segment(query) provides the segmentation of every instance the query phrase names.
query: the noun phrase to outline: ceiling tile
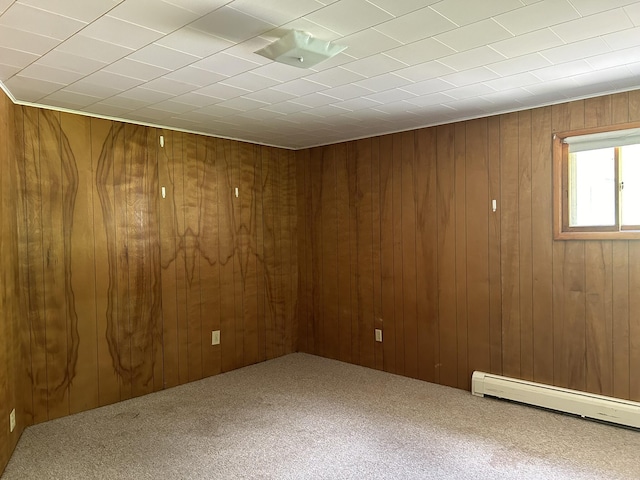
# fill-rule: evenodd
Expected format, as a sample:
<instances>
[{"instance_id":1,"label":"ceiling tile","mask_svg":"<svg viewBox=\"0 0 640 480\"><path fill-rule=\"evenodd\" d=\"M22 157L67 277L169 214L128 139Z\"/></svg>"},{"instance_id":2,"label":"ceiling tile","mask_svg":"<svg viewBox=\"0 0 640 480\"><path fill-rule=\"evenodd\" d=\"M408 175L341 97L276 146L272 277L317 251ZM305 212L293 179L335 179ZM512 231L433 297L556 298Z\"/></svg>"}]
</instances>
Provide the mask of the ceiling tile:
<instances>
[{"instance_id":1,"label":"ceiling tile","mask_svg":"<svg viewBox=\"0 0 640 480\"><path fill-rule=\"evenodd\" d=\"M320 92L316 92L311 94L295 98L290 102L303 105L309 108L313 108L330 104L335 103L339 101L339 99L324 94Z\"/></svg>"},{"instance_id":2,"label":"ceiling tile","mask_svg":"<svg viewBox=\"0 0 640 480\"><path fill-rule=\"evenodd\" d=\"M408 79L399 76L394 73L386 73L381 75L365 79L354 83L354 85L362 87L372 91L377 92L400 87L412 83L412 81Z\"/></svg>"},{"instance_id":3,"label":"ceiling tile","mask_svg":"<svg viewBox=\"0 0 640 480\"><path fill-rule=\"evenodd\" d=\"M296 96L288 93L275 90L271 88L267 88L265 89L243 95L243 97L257 100L272 104L281 102L292 98L296 98Z\"/></svg>"},{"instance_id":4,"label":"ceiling tile","mask_svg":"<svg viewBox=\"0 0 640 480\"><path fill-rule=\"evenodd\" d=\"M384 73L388 73L400 69L405 68L407 64L383 54L372 55L372 56L349 63L345 68L363 76L368 77L376 76Z\"/></svg>"},{"instance_id":5,"label":"ceiling tile","mask_svg":"<svg viewBox=\"0 0 640 480\"><path fill-rule=\"evenodd\" d=\"M342 0L305 16L305 19L339 33L343 36L349 35L356 32L379 24L393 18L390 14L370 3L365 0Z\"/></svg>"},{"instance_id":6,"label":"ceiling tile","mask_svg":"<svg viewBox=\"0 0 640 480\"><path fill-rule=\"evenodd\" d=\"M228 48L234 45L232 42L207 34L204 32L189 27L185 27L174 32L156 41L157 44L202 58L203 58Z\"/></svg>"},{"instance_id":7,"label":"ceiling tile","mask_svg":"<svg viewBox=\"0 0 640 480\"><path fill-rule=\"evenodd\" d=\"M431 7L458 25L465 25L492 17L503 13L522 8L522 3L518 0L484 0L476 2L470 2L467 0L442 0Z\"/></svg>"},{"instance_id":8,"label":"ceiling tile","mask_svg":"<svg viewBox=\"0 0 640 480\"><path fill-rule=\"evenodd\" d=\"M136 51L128 56L128 59L137 61L171 70L178 69L195 62L199 61L199 57L191 55L156 44L151 44Z\"/></svg>"},{"instance_id":9,"label":"ceiling tile","mask_svg":"<svg viewBox=\"0 0 640 480\"><path fill-rule=\"evenodd\" d=\"M455 50L432 38L427 38L422 40L387 51L385 54L402 62L408 65L413 65L423 63L450 55L457 52Z\"/></svg>"},{"instance_id":10,"label":"ceiling tile","mask_svg":"<svg viewBox=\"0 0 640 480\"><path fill-rule=\"evenodd\" d=\"M367 95L373 93L372 91L356 85L345 85L337 87L322 92L332 97L342 100L346 100Z\"/></svg>"},{"instance_id":11,"label":"ceiling tile","mask_svg":"<svg viewBox=\"0 0 640 480\"><path fill-rule=\"evenodd\" d=\"M64 40L85 26L87 24L81 21L55 14L16 2L0 16L0 25L6 26L12 28L42 35L60 40Z\"/></svg>"},{"instance_id":12,"label":"ceiling tile","mask_svg":"<svg viewBox=\"0 0 640 480\"><path fill-rule=\"evenodd\" d=\"M535 53L519 57L507 59L502 61L489 64L487 67L501 76L508 76L533 70L550 65L550 63L546 58L539 54Z\"/></svg>"},{"instance_id":13,"label":"ceiling tile","mask_svg":"<svg viewBox=\"0 0 640 480\"><path fill-rule=\"evenodd\" d=\"M122 98L127 98L146 103L148 105L157 103L163 101L168 100L173 95L144 88L144 86L139 86L127 91L117 95Z\"/></svg>"},{"instance_id":14,"label":"ceiling tile","mask_svg":"<svg viewBox=\"0 0 640 480\"><path fill-rule=\"evenodd\" d=\"M17 67L21 69L25 67L33 62L39 58L38 55L4 47L0 47L0 64Z\"/></svg>"},{"instance_id":15,"label":"ceiling tile","mask_svg":"<svg viewBox=\"0 0 640 480\"><path fill-rule=\"evenodd\" d=\"M254 0L234 0L232 7L242 12L275 25L281 25L324 7L323 4L315 0L272 0L268 2L257 2Z\"/></svg>"},{"instance_id":16,"label":"ceiling tile","mask_svg":"<svg viewBox=\"0 0 640 480\"><path fill-rule=\"evenodd\" d=\"M464 51L490 43L513 37L506 29L491 19L487 19L437 35L434 38L451 48L457 51Z\"/></svg>"},{"instance_id":17,"label":"ceiling tile","mask_svg":"<svg viewBox=\"0 0 640 480\"><path fill-rule=\"evenodd\" d=\"M495 50L502 54L506 57L510 58L536 52L564 44L564 42L549 28L545 28L540 30L534 31L504 40L493 43L489 46Z\"/></svg>"},{"instance_id":18,"label":"ceiling tile","mask_svg":"<svg viewBox=\"0 0 640 480\"><path fill-rule=\"evenodd\" d=\"M143 83L143 81L138 79L132 78L101 70L85 77L77 82L76 83L100 86L114 88L121 91L124 91L137 86Z\"/></svg>"},{"instance_id":19,"label":"ceiling tile","mask_svg":"<svg viewBox=\"0 0 640 480\"><path fill-rule=\"evenodd\" d=\"M107 15L100 18L86 27L82 32L82 35L129 48L136 49L153 42L163 36L161 32L150 29L121 20Z\"/></svg>"},{"instance_id":20,"label":"ceiling tile","mask_svg":"<svg viewBox=\"0 0 640 480\"><path fill-rule=\"evenodd\" d=\"M72 92L62 89L48 95L44 101L66 108L76 109L83 108L96 102L102 99L102 98L76 92Z\"/></svg>"},{"instance_id":21,"label":"ceiling tile","mask_svg":"<svg viewBox=\"0 0 640 480\"><path fill-rule=\"evenodd\" d=\"M577 60L575 61L554 65L539 69L533 70L531 73L539 79L543 81L547 81L559 79L568 76L572 76L593 71L593 68L584 60Z\"/></svg>"},{"instance_id":22,"label":"ceiling tile","mask_svg":"<svg viewBox=\"0 0 640 480\"><path fill-rule=\"evenodd\" d=\"M90 22L104 14L124 0L92 0L88 1L66 0L18 0L23 4L29 5L50 12L85 22Z\"/></svg>"},{"instance_id":23,"label":"ceiling tile","mask_svg":"<svg viewBox=\"0 0 640 480\"><path fill-rule=\"evenodd\" d=\"M624 10L631 20L635 26L640 26L640 2L636 2L624 8Z\"/></svg>"},{"instance_id":24,"label":"ceiling tile","mask_svg":"<svg viewBox=\"0 0 640 480\"><path fill-rule=\"evenodd\" d=\"M238 97L231 99L227 100L216 105L224 107L232 108L241 111L246 111L256 109L267 105L266 103L244 97Z\"/></svg>"},{"instance_id":25,"label":"ceiling tile","mask_svg":"<svg viewBox=\"0 0 640 480\"><path fill-rule=\"evenodd\" d=\"M402 69L394 72L397 75L412 81L419 81L446 75L455 72L453 68L449 67L438 61L430 61Z\"/></svg>"},{"instance_id":26,"label":"ceiling tile","mask_svg":"<svg viewBox=\"0 0 640 480\"><path fill-rule=\"evenodd\" d=\"M41 58L36 62L40 64L71 71L85 75L95 72L106 65L106 63L92 59L54 50Z\"/></svg>"},{"instance_id":27,"label":"ceiling tile","mask_svg":"<svg viewBox=\"0 0 640 480\"><path fill-rule=\"evenodd\" d=\"M144 84L144 88L166 93L177 96L200 88L198 86L170 79L163 77L159 77Z\"/></svg>"},{"instance_id":28,"label":"ceiling tile","mask_svg":"<svg viewBox=\"0 0 640 480\"><path fill-rule=\"evenodd\" d=\"M334 87L349 83L353 83L363 79L365 76L350 70L345 69L342 67L336 67L309 75L304 79L318 83L319 83L327 87ZM353 63L348 65L353 67Z\"/></svg>"},{"instance_id":29,"label":"ceiling tile","mask_svg":"<svg viewBox=\"0 0 640 480\"><path fill-rule=\"evenodd\" d=\"M374 93L368 95L364 95L363 97L371 100L385 104L390 103L397 102L403 100L412 98L416 96L412 93L402 89L390 89L390 90Z\"/></svg>"},{"instance_id":30,"label":"ceiling tile","mask_svg":"<svg viewBox=\"0 0 640 480\"><path fill-rule=\"evenodd\" d=\"M136 109L141 108L149 104L149 102L147 101L140 100L129 97L125 97L121 95L117 95L101 101L96 104L96 105L122 108L126 111L131 111Z\"/></svg>"},{"instance_id":31,"label":"ceiling tile","mask_svg":"<svg viewBox=\"0 0 640 480\"><path fill-rule=\"evenodd\" d=\"M191 111L197 108L192 105L190 105L175 101L171 99L165 101L154 104L154 108L160 110L172 113L175 115L177 115Z\"/></svg>"},{"instance_id":32,"label":"ceiling tile","mask_svg":"<svg viewBox=\"0 0 640 480\"><path fill-rule=\"evenodd\" d=\"M197 19L198 15L193 12L165 2L161 0L125 0L108 13L109 16L167 34Z\"/></svg>"},{"instance_id":33,"label":"ceiling tile","mask_svg":"<svg viewBox=\"0 0 640 480\"><path fill-rule=\"evenodd\" d=\"M456 28L456 25L429 7L426 7L411 14L402 16L378 26L375 29L403 43L410 43L424 38L431 37L444 32Z\"/></svg>"},{"instance_id":34,"label":"ceiling tile","mask_svg":"<svg viewBox=\"0 0 640 480\"><path fill-rule=\"evenodd\" d=\"M256 92L271 86L277 85L281 82L259 75L255 74L252 72L247 72L225 79L222 83L247 90L248 91Z\"/></svg>"},{"instance_id":35,"label":"ceiling tile","mask_svg":"<svg viewBox=\"0 0 640 480\"><path fill-rule=\"evenodd\" d=\"M507 76L483 82L495 90L504 90L531 85L539 82L538 78L529 72L524 72L518 74Z\"/></svg>"},{"instance_id":36,"label":"ceiling tile","mask_svg":"<svg viewBox=\"0 0 640 480\"><path fill-rule=\"evenodd\" d=\"M326 105L305 111L310 115L312 115L324 118L342 114L348 111L346 109L338 107L334 105Z\"/></svg>"},{"instance_id":37,"label":"ceiling tile","mask_svg":"<svg viewBox=\"0 0 640 480\"><path fill-rule=\"evenodd\" d=\"M309 109L308 106L288 101L264 107L262 107L262 110L284 114L288 114L297 112Z\"/></svg>"},{"instance_id":38,"label":"ceiling tile","mask_svg":"<svg viewBox=\"0 0 640 480\"><path fill-rule=\"evenodd\" d=\"M615 52L615 54L606 54L593 56L586 59L591 66L596 70L601 69L624 65L640 61L640 46L637 46Z\"/></svg>"},{"instance_id":39,"label":"ceiling tile","mask_svg":"<svg viewBox=\"0 0 640 480\"><path fill-rule=\"evenodd\" d=\"M424 107L446 103L454 100L454 98L442 92L437 92L421 96L408 99L405 101L418 107Z\"/></svg>"},{"instance_id":40,"label":"ceiling tile","mask_svg":"<svg viewBox=\"0 0 640 480\"><path fill-rule=\"evenodd\" d=\"M494 19L514 35L518 35L562 23L574 19L579 18L579 15L567 0L543 0L531 5L499 15Z\"/></svg>"},{"instance_id":41,"label":"ceiling tile","mask_svg":"<svg viewBox=\"0 0 640 480\"><path fill-rule=\"evenodd\" d=\"M602 38L594 38L586 40L541 51L540 54L542 55L551 62L555 64L568 62L577 59L600 54L611 51L610 48Z\"/></svg>"},{"instance_id":42,"label":"ceiling tile","mask_svg":"<svg viewBox=\"0 0 640 480\"><path fill-rule=\"evenodd\" d=\"M19 75L15 75L5 82L4 83L7 88L18 98L22 101L31 102L35 102L48 95L64 87L66 85L33 78L23 77Z\"/></svg>"},{"instance_id":43,"label":"ceiling tile","mask_svg":"<svg viewBox=\"0 0 640 480\"><path fill-rule=\"evenodd\" d=\"M498 77L496 73L483 66L484 67L479 67L454 73L440 77L443 80L454 85L459 87L482 82L494 79Z\"/></svg>"},{"instance_id":44,"label":"ceiling tile","mask_svg":"<svg viewBox=\"0 0 640 480\"><path fill-rule=\"evenodd\" d=\"M295 20L270 31L261 36L263 36L271 41L274 41L280 38L289 30L299 30L310 33L314 37L327 41L333 41L345 35L343 35L324 26L314 23L303 17Z\"/></svg>"},{"instance_id":45,"label":"ceiling tile","mask_svg":"<svg viewBox=\"0 0 640 480\"><path fill-rule=\"evenodd\" d=\"M456 86L439 78L432 79L426 80L402 87L402 89L411 93L415 95L423 95L449 90Z\"/></svg>"},{"instance_id":46,"label":"ceiling tile","mask_svg":"<svg viewBox=\"0 0 640 480\"><path fill-rule=\"evenodd\" d=\"M623 31L617 32L603 36L602 38L611 49L623 49L635 46L640 45L640 27L635 27Z\"/></svg>"},{"instance_id":47,"label":"ceiling tile","mask_svg":"<svg viewBox=\"0 0 640 480\"><path fill-rule=\"evenodd\" d=\"M225 6L193 22L190 26L196 29L201 30L211 35L217 36L232 42L240 42L269 31L273 29L275 25L269 23L258 19L227 6Z\"/></svg>"},{"instance_id":48,"label":"ceiling tile","mask_svg":"<svg viewBox=\"0 0 640 480\"><path fill-rule=\"evenodd\" d=\"M121 117L127 112L131 111L133 109L126 107L121 107L110 105L103 104L99 102L83 108L86 112L103 116L114 117Z\"/></svg>"},{"instance_id":49,"label":"ceiling tile","mask_svg":"<svg viewBox=\"0 0 640 480\"><path fill-rule=\"evenodd\" d=\"M4 82L20 71L20 68L0 63L0 82ZM1 47L0 49L0 53L2 51Z\"/></svg>"},{"instance_id":50,"label":"ceiling tile","mask_svg":"<svg viewBox=\"0 0 640 480\"><path fill-rule=\"evenodd\" d=\"M400 1L396 0L368 0L373 4L395 16L398 17L425 7L431 5L438 3L441 0L404 0Z\"/></svg>"},{"instance_id":51,"label":"ceiling tile","mask_svg":"<svg viewBox=\"0 0 640 480\"><path fill-rule=\"evenodd\" d=\"M339 45L344 45L348 47L346 51L349 55L358 58L366 57L377 53L382 52L401 46L400 42L374 29L366 29L338 40Z\"/></svg>"},{"instance_id":52,"label":"ceiling tile","mask_svg":"<svg viewBox=\"0 0 640 480\"><path fill-rule=\"evenodd\" d=\"M309 75L309 71L304 69L294 68L284 64L276 62L274 62L255 68L252 72L281 82L285 82Z\"/></svg>"},{"instance_id":53,"label":"ceiling tile","mask_svg":"<svg viewBox=\"0 0 640 480\"><path fill-rule=\"evenodd\" d=\"M380 103L370 99L366 98L354 98L352 99L338 102L333 104L337 107L343 108L352 111L356 111L374 107L380 105Z\"/></svg>"},{"instance_id":54,"label":"ceiling tile","mask_svg":"<svg viewBox=\"0 0 640 480\"><path fill-rule=\"evenodd\" d=\"M227 76L233 76L259 67L259 65L244 59L222 52L208 57L193 63L193 67L199 68Z\"/></svg>"},{"instance_id":55,"label":"ceiling tile","mask_svg":"<svg viewBox=\"0 0 640 480\"><path fill-rule=\"evenodd\" d=\"M207 14L224 5L228 4L232 0L164 0L165 2L193 12L201 16Z\"/></svg>"},{"instance_id":56,"label":"ceiling tile","mask_svg":"<svg viewBox=\"0 0 640 480\"><path fill-rule=\"evenodd\" d=\"M124 57L133 52L133 49L107 42L85 36L81 33L70 38L58 46L55 50L76 55L82 57L88 58L107 63L111 63Z\"/></svg>"},{"instance_id":57,"label":"ceiling tile","mask_svg":"<svg viewBox=\"0 0 640 480\"><path fill-rule=\"evenodd\" d=\"M169 70L164 68L148 64L127 58L124 58L102 69L105 71L141 80L148 81L163 75L169 72Z\"/></svg>"},{"instance_id":58,"label":"ceiling tile","mask_svg":"<svg viewBox=\"0 0 640 480\"><path fill-rule=\"evenodd\" d=\"M35 79L39 79L62 84L69 84L74 82L83 77L83 75L79 73L60 69L36 63L34 63L24 68L19 75Z\"/></svg>"},{"instance_id":59,"label":"ceiling tile","mask_svg":"<svg viewBox=\"0 0 640 480\"><path fill-rule=\"evenodd\" d=\"M234 98L249 93L246 90L218 83L199 89L192 92L197 94L211 97L223 100Z\"/></svg>"},{"instance_id":60,"label":"ceiling tile","mask_svg":"<svg viewBox=\"0 0 640 480\"><path fill-rule=\"evenodd\" d=\"M616 9L571 21L552 27L555 34L567 43L571 43L593 37L599 36L633 27L632 23L622 9Z\"/></svg>"},{"instance_id":61,"label":"ceiling tile","mask_svg":"<svg viewBox=\"0 0 640 480\"><path fill-rule=\"evenodd\" d=\"M41 55L49 51L59 44L59 41L52 38L40 35L34 33L26 32L0 25L0 47L8 48L38 55Z\"/></svg>"},{"instance_id":62,"label":"ceiling tile","mask_svg":"<svg viewBox=\"0 0 640 480\"><path fill-rule=\"evenodd\" d=\"M446 94L458 100L470 98L477 97L491 93L496 91L486 85L480 83L452 89L446 91Z\"/></svg>"},{"instance_id":63,"label":"ceiling tile","mask_svg":"<svg viewBox=\"0 0 640 480\"><path fill-rule=\"evenodd\" d=\"M215 83L228 77L210 71L197 68L193 66L188 66L164 75L165 78L173 80L196 85L202 87Z\"/></svg>"},{"instance_id":64,"label":"ceiling tile","mask_svg":"<svg viewBox=\"0 0 640 480\"><path fill-rule=\"evenodd\" d=\"M582 16L592 15L603 11L632 4L637 2L637 0L609 0L605 1L599 0L571 0L572 4Z\"/></svg>"},{"instance_id":65,"label":"ceiling tile","mask_svg":"<svg viewBox=\"0 0 640 480\"><path fill-rule=\"evenodd\" d=\"M276 90L284 92L299 96L305 95L326 89L326 87L320 84L303 79L297 79L283 84L272 87L275 91Z\"/></svg>"},{"instance_id":66,"label":"ceiling tile","mask_svg":"<svg viewBox=\"0 0 640 480\"><path fill-rule=\"evenodd\" d=\"M439 59L438 61L458 71L465 70L494 63L504 59L504 56L486 46L484 46L458 53Z\"/></svg>"}]
</instances>

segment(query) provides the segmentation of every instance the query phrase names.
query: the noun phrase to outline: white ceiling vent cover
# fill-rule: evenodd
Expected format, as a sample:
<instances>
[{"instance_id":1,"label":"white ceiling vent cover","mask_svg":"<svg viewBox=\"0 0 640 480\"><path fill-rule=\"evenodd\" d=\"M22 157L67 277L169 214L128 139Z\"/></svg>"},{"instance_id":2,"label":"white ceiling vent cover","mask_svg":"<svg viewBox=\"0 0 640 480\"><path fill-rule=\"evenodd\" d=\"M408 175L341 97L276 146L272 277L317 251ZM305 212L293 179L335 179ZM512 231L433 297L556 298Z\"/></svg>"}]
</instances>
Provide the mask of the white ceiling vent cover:
<instances>
[{"instance_id":1,"label":"white ceiling vent cover","mask_svg":"<svg viewBox=\"0 0 640 480\"><path fill-rule=\"evenodd\" d=\"M265 47L255 52L255 53L278 62L301 68L309 68L319 63L336 55L348 47L317 39L313 37L308 33L296 30L291 30L285 36Z\"/></svg>"},{"instance_id":2,"label":"white ceiling vent cover","mask_svg":"<svg viewBox=\"0 0 640 480\"><path fill-rule=\"evenodd\" d=\"M482 397L486 395L541 407L606 422L640 428L640 403L537 383L475 371L472 376L472 394Z\"/></svg>"}]
</instances>

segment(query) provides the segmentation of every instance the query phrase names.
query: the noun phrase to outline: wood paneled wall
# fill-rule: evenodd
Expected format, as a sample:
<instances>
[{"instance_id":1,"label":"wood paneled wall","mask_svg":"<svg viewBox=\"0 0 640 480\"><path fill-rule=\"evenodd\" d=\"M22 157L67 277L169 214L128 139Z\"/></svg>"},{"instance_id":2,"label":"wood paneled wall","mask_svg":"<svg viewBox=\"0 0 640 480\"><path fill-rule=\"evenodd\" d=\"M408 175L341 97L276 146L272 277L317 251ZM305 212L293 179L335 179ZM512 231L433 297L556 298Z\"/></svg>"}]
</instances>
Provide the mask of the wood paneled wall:
<instances>
[{"instance_id":1,"label":"wood paneled wall","mask_svg":"<svg viewBox=\"0 0 640 480\"><path fill-rule=\"evenodd\" d=\"M303 351L468 390L472 371L479 370L640 401L640 241L552 241L552 132L640 120L640 90L493 117L299 151L297 169L300 274L299 283L299 348ZM374 342L374 327L383 329L383 343ZM497 212L492 212L491 199L497 199Z\"/></svg>"},{"instance_id":2,"label":"wood paneled wall","mask_svg":"<svg viewBox=\"0 0 640 480\"><path fill-rule=\"evenodd\" d=\"M21 397L22 387L28 380L22 377L23 354L20 341L19 322L21 315L21 308L19 300L18 263L17 248L18 244L17 220L14 212L17 206L17 193L14 180L16 154L14 120L15 107L4 93L0 91L0 476L5 467L24 428ZM10 432L10 411L15 408L17 424L13 432Z\"/></svg>"},{"instance_id":3,"label":"wood paneled wall","mask_svg":"<svg viewBox=\"0 0 640 480\"><path fill-rule=\"evenodd\" d=\"M294 152L27 107L15 107L17 136L16 179L18 190L19 289L26 314L20 318L19 332L28 353L21 377L28 379L23 390L24 424L36 423L148 393L292 352L295 344L295 315L297 277L295 158ZM211 330L221 330L221 345L211 346ZM166 198L161 198L161 187L165 187Z\"/></svg>"}]
</instances>

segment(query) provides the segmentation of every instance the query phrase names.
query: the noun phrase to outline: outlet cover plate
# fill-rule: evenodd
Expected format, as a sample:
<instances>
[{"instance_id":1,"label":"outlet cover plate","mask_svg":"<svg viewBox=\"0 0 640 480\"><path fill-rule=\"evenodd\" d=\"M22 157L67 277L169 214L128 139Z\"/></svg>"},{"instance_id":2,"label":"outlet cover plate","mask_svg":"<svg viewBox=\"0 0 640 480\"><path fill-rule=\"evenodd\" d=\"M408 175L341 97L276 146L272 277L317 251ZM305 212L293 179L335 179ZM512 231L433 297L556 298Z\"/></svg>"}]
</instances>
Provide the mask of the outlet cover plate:
<instances>
[{"instance_id":1,"label":"outlet cover plate","mask_svg":"<svg viewBox=\"0 0 640 480\"><path fill-rule=\"evenodd\" d=\"M220 330L215 330L217 331L212 331L212 345L219 345L220 343Z\"/></svg>"},{"instance_id":2,"label":"outlet cover plate","mask_svg":"<svg viewBox=\"0 0 640 480\"><path fill-rule=\"evenodd\" d=\"M15 428L16 424L16 415L15 408L11 411L10 416L10 432L13 432Z\"/></svg>"},{"instance_id":3,"label":"outlet cover plate","mask_svg":"<svg viewBox=\"0 0 640 480\"><path fill-rule=\"evenodd\" d=\"M382 330L383 329L375 329L375 339L377 342L381 342L383 341Z\"/></svg>"}]
</instances>

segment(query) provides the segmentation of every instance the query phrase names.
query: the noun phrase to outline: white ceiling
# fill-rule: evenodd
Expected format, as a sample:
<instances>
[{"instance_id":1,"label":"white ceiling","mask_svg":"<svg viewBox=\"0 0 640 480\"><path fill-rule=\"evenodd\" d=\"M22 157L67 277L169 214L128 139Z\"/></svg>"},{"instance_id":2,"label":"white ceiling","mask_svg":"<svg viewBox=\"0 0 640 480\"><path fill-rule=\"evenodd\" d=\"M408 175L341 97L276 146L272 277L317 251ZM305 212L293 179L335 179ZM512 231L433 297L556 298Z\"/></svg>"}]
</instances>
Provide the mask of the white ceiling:
<instances>
[{"instance_id":1,"label":"white ceiling","mask_svg":"<svg viewBox=\"0 0 640 480\"><path fill-rule=\"evenodd\" d=\"M482 116L640 87L640 0L111 0L0 0L0 80L18 103L33 104L290 148L301 148ZM253 53L283 35L286 29L304 30L319 38L349 46L343 53L308 70L276 63Z\"/></svg>"}]
</instances>

